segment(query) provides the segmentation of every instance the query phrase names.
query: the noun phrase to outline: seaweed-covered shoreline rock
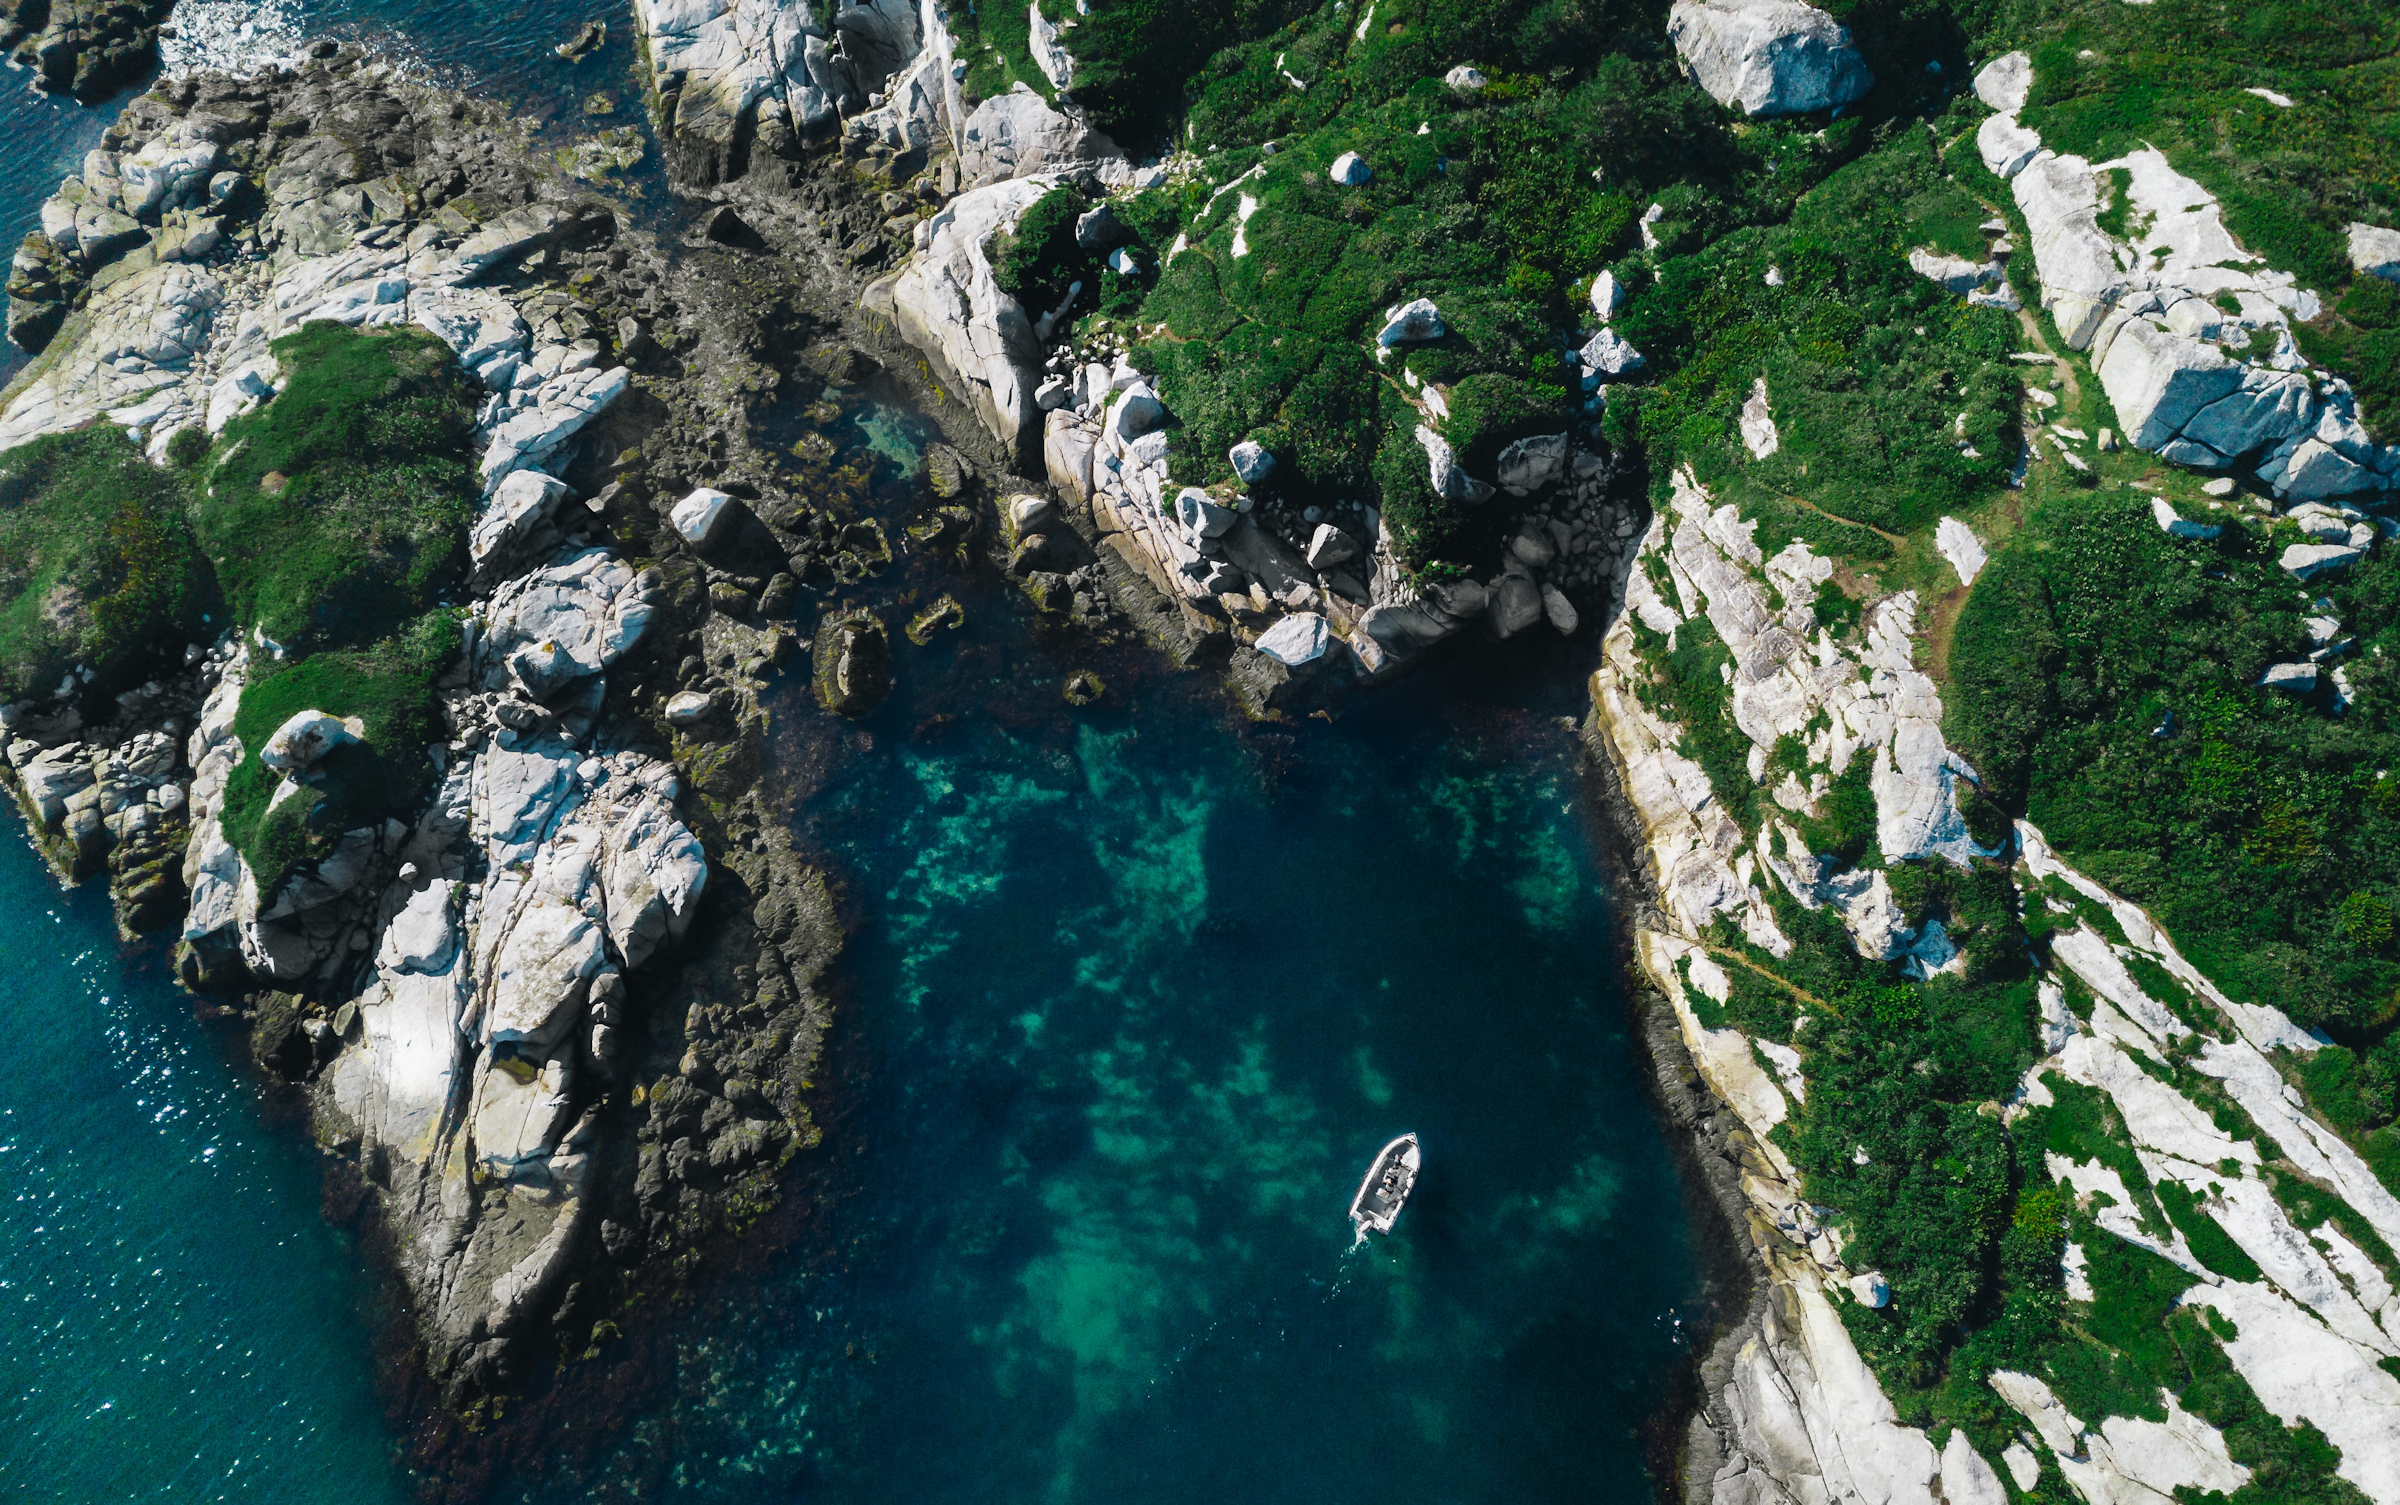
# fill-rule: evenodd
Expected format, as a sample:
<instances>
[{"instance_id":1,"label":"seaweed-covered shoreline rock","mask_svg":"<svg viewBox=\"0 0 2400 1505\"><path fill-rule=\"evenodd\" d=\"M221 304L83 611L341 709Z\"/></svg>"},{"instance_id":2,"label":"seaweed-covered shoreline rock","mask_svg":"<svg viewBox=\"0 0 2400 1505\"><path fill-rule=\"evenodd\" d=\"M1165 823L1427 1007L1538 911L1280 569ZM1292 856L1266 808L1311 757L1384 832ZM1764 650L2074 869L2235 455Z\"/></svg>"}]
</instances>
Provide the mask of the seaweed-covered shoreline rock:
<instances>
[{"instance_id":1,"label":"seaweed-covered shoreline rock","mask_svg":"<svg viewBox=\"0 0 2400 1505\"><path fill-rule=\"evenodd\" d=\"M819 624L813 647L813 683L818 702L827 710L846 717L863 716L879 705L891 687L890 647L881 621L869 611L854 610L827 615Z\"/></svg>"}]
</instances>

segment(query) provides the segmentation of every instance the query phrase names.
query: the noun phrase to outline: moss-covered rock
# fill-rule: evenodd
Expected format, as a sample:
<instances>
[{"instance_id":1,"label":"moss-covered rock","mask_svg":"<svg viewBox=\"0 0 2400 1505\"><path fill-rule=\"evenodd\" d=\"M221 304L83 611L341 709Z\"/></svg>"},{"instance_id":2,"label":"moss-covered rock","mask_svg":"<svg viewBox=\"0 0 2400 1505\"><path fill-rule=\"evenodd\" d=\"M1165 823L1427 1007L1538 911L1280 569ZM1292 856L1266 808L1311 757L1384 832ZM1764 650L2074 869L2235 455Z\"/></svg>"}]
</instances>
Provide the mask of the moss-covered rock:
<instances>
[{"instance_id":1,"label":"moss-covered rock","mask_svg":"<svg viewBox=\"0 0 2400 1505\"><path fill-rule=\"evenodd\" d=\"M863 716L878 706L891 687L889 644L881 621L870 611L856 609L827 616L820 624L813 645L813 683L819 703L829 711L849 717Z\"/></svg>"},{"instance_id":2,"label":"moss-covered rock","mask_svg":"<svg viewBox=\"0 0 2400 1505\"><path fill-rule=\"evenodd\" d=\"M442 737L432 682L459 655L460 633L455 613L437 609L388 639L368 647L337 649L281 664L256 654L236 715L235 731L245 749L259 749L293 715L309 709L363 723L364 736L329 752L279 800L286 778L250 755L229 776L220 815L226 835L268 892L294 864L326 856L343 832L388 818L410 818L423 797L432 771L425 748Z\"/></svg>"}]
</instances>

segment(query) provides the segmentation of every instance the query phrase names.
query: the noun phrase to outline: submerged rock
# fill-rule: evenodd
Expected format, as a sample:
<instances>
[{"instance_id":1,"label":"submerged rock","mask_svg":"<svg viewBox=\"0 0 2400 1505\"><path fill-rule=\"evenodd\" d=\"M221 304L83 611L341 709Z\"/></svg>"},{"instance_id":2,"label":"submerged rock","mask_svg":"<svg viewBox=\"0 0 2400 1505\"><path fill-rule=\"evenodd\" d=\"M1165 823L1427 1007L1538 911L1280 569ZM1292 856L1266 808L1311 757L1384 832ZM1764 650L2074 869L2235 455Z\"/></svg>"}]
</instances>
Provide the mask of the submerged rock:
<instances>
[{"instance_id":1,"label":"submerged rock","mask_svg":"<svg viewBox=\"0 0 2400 1505\"><path fill-rule=\"evenodd\" d=\"M963 608L953 595L946 592L912 617L905 629L905 635L912 644L924 647L939 630L962 628L966 620Z\"/></svg>"},{"instance_id":2,"label":"submerged rock","mask_svg":"<svg viewBox=\"0 0 2400 1505\"><path fill-rule=\"evenodd\" d=\"M813 684L818 701L827 710L850 718L865 715L879 705L891 687L889 647L881 621L868 611L855 610L837 615L830 614L819 625L813 645Z\"/></svg>"}]
</instances>

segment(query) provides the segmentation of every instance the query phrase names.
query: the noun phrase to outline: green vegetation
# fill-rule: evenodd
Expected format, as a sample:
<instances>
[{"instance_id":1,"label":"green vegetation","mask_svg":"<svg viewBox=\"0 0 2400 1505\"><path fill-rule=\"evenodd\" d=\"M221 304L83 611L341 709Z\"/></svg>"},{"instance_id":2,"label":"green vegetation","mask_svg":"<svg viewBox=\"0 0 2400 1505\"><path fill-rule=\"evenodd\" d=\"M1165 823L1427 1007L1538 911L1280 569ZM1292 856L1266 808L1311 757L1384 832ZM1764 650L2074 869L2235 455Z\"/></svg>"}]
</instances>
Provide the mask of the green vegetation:
<instances>
[{"instance_id":1,"label":"green vegetation","mask_svg":"<svg viewBox=\"0 0 2400 1505\"><path fill-rule=\"evenodd\" d=\"M1086 98L1116 130L1137 140L1163 126L1161 107L1188 104L1183 137L1207 161L1205 182L1142 194L1153 248L1185 234L1189 247L1165 266L1139 317L1168 331L1138 353L1181 423L1176 450L1200 480L1223 479L1230 445L1254 437L1280 456L1280 488L1301 498L1377 497L1413 566L1466 555L1506 523L1504 503L1477 512L1432 495L1414 429L1431 422L1476 466L1524 432L1558 432L1573 420L1562 336L1591 277L1626 247L1645 182L1628 163L1670 184L1725 134L1714 107L1654 56L1635 63L1620 26L1656 38L1657 20L1605 5L1404 1L1380 5L1366 28L1351 8L1101 7L1072 35ZM1372 343L1388 307L1422 295L1435 299L1450 333L1437 343L1374 359ZM1438 81L1450 64L1471 56L1496 80L1479 95L1456 99ZM1346 150L1362 154L1374 176L1356 188L1330 183L1326 168ZM1446 391L1447 422L1420 407L1425 382ZM1138 13L1157 35L1132 31Z\"/></svg>"},{"instance_id":2,"label":"green vegetation","mask_svg":"<svg viewBox=\"0 0 2400 1505\"><path fill-rule=\"evenodd\" d=\"M2035 90L2023 117L2052 149L2100 161L2149 145L2220 199L2228 226L2242 243L2326 298L2328 314L2298 334L2306 355L2354 381L2370 428L2385 440L2400 417L2400 343L2389 294L2363 278L2353 290L2344 237L2348 222L2400 223L2400 164L2391 145L2400 129L2400 103L2389 83L2400 48L2400 12L2375 0L2277 0L2236 6L2217 0L2164 0L2142 7L2106 0L2050 0L2025 6L1992 46L2028 45L2035 64ZM2288 110L2247 91L2263 86L2295 101Z\"/></svg>"},{"instance_id":3,"label":"green vegetation","mask_svg":"<svg viewBox=\"0 0 2400 1505\"><path fill-rule=\"evenodd\" d=\"M1415 428L1434 426L1478 475L1510 438L1590 421L1569 353L1593 328L1584 294L1605 268L1631 293L1615 325L1647 365L1611 390L1598 431L1663 495L1680 466L1738 512L1769 557L1800 539L1839 567L1812 614L1839 641L1890 591L1919 591L1920 660L1948 707L1947 737L1981 776L1960 809L1986 847L2030 817L2073 864L2159 915L2186 955L2233 995L2282 1007L2340 1040L2304 1064L2315 1107L2400 1185L2400 951L2400 748L2394 748L2400 568L2381 556L2301 591L2275 562L2296 534L2225 502L2213 543L2165 536L2137 479L2192 517L2210 504L2187 478L2138 454L2083 451L2084 473L2042 448L2020 493L2007 481L2033 430L2014 353L2044 321L1970 305L1910 269L1912 248L1982 260L1995 215L2026 243L2010 194L1976 159L1966 65L2026 45L2038 80L2027 118L2054 148L2105 160L2148 141L2221 198L2235 234L2327 297L2327 313L2298 336L2311 359L2352 379L2371 424L2400 411L2400 291L2352 283L2339 240L2347 220L2400 221L2390 76L2400 17L2370 0L2232 6L2224 0L1834 0L1881 82L1841 119L1736 119L1679 76L1662 5L1615 0L1380 0L1376 6L1114 0L1071 31L1080 98L1129 147L1189 149L1199 173L1118 202L1157 274L1147 292L1109 284L1091 320L1129 331L1174 414L1178 475L1223 481L1228 447L1255 438L1282 461L1273 484L1295 502L1374 499L1418 572L1451 574L1509 527L1506 499L1466 508L1432 495ZM2000 1366L2044 1374L2079 1415L2157 1415L2161 1385L2219 1425L2256 1476L2241 1500L2354 1501L2322 1437L2271 1418L2224 1359L2222 1322L2178 1303L2192 1277L2099 1228L2043 1168L2049 1152L2117 1169L2142 1226L2236 1278L2256 1268L2181 1187L2152 1187L2104 1095L2050 1077L2054 1105L2011 1118L1999 1109L2035 1059L2036 973L2055 928L2084 921L2122 942L2114 917L2061 890L2034 904L2003 863L1886 862L1877 850L1869 755L1856 758L1794 825L1810 851L1885 873L1911 924L1939 918L1965 966L1926 980L1861 956L1834 911L1769 899L1792 952L1775 958L1722 920L1707 938L1730 983L1723 1003L1685 987L1700 1020L1799 1048L1812 1091L1780 1135L1814 1198L1840 1209L1852 1263L1892 1282L1892 1305L1843 1315L1906 1419L1965 1429L1990 1458L2021 1425L1984 1382ZM1731 712L1727 646L1703 619L1664 635L1632 629L1650 676L1636 687L1749 838L1774 810ZM1039 204L993 259L1030 308L1098 274L1061 233L1083 206L1068 193ZM2317 594L2345 626L2350 704L2259 689L2263 669L2306 656ZM2044 422L2123 430L2083 359L2071 356ZM1444 339L1388 353L1373 346L1389 307L1421 296L1442 309ZM1930 547L1940 517L1965 519L1993 556L1969 591ZM1762 378L1780 446L1755 459L1737 425ZM1806 761L1808 731L1771 749L1765 783L1830 774ZM2187 1017L2205 1012L2152 963L2132 961L2137 980ZM2068 1302L2059 1259L2078 1243L2099 1301ZM2138 232L2123 170L2108 173L2107 224ZM2230 1123L2240 1114L2183 1067L2163 1068ZM1489 86L1462 98L1439 82L1455 63L1478 66ZM1374 174L1358 187L1330 182L1329 164L1355 150ZM2033 304L2031 257L2016 256L2011 283ZM2244 91L2256 85L2300 101L2287 111ZM2026 1498L2069 1498L2055 1473Z\"/></svg>"},{"instance_id":4,"label":"green vegetation","mask_svg":"<svg viewBox=\"0 0 2400 1505\"><path fill-rule=\"evenodd\" d=\"M2399 106L2389 93L2389 60L2400 51L2400 15L2375 0L2276 0L2235 6L2215 0L2167 0L2134 9L2100 0L2053 0L2026 7L2018 25L1996 36L1994 49L2028 44L2035 65L2034 93L2023 118L2052 149L2103 161L2150 144L2219 197L2236 237L2305 284L2329 293L2351 280L2340 232L2354 218L2389 224L2400 218L2400 181L2389 145ZM2289 110L2245 91L2271 88L2299 102Z\"/></svg>"},{"instance_id":5,"label":"green vegetation","mask_svg":"<svg viewBox=\"0 0 2400 1505\"><path fill-rule=\"evenodd\" d=\"M2016 546L1995 557L1962 614L1952 655L1957 740L1997 800L2028 815L2063 853L2162 919L2188 955L2234 996L2283 1007L2303 1023L2379 1031L2393 1019L2400 974L2388 927L2372 921L2400 890L2400 806L2384 773L2400 761L2400 719L2395 718L2383 648L2400 648L2400 567L2378 554L2323 588L2364 652L2349 671L2357 702L2336 716L2329 686L2305 698L2256 687L2267 666L2306 657L2309 592L2296 591L2274 562L2291 529L2232 525L2213 543L2172 539L2150 522L2147 498L2122 492L2096 500L2070 494L2032 504Z\"/></svg>"},{"instance_id":6,"label":"green vegetation","mask_svg":"<svg viewBox=\"0 0 2400 1505\"><path fill-rule=\"evenodd\" d=\"M47 695L78 665L93 670L87 694L113 694L192 641L210 641L227 629L265 632L282 650L254 652L234 726L249 754L231 775L221 815L229 838L270 893L293 863L325 855L343 830L412 812L427 784L426 745L440 739L431 682L458 654L456 613L436 607L440 593L462 582L466 533L476 500L471 394L442 342L415 330L364 333L317 322L275 344L289 384L271 403L232 424L212 447L196 428L179 432L164 467L150 465L119 428L103 425L38 440L0 457L0 701ZM281 780L255 754L290 715L310 708L362 721L364 743L332 752L309 781L276 805Z\"/></svg>"},{"instance_id":7,"label":"green vegetation","mask_svg":"<svg viewBox=\"0 0 2400 1505\"><path fill-rule=\"evenodd\" d=\"M1655 486L1679 462L1746 510L1769 496L1799 497L1815 513L1785 527L1823 550L1849 542L1823 516L1894 533L1909 533L1996 490L2007 476L2017 380L2007 360L2016 332L2008 314L1965 304L1907 266L1910 248L1968 233L1981 253L1981 208L1947 182L1925 131L1912 130L1832 175L1797 202L1786 226L1738 232L1658 267L1655 284L1636 298L1618 326L1660 369L1660 381L1611 400L1605 428L1613 440L1647 452ZM1781 443L1768 460L1753 460L1737 436L1736 415L1763 376Z\"/></svg>"},{"instance_id":8,"label":"green vegetation","mask_svg":"<svg viewBox=\"0 0 2400 1505\"><path fill-rule=\"evenodd\" d=\"M442 342L416 330L359 332L321 321L275 343L288 383L273 402L228 426L198 473L203 479L196 528L234 605L237 624L282 644L283 654L254 653L235 723L249 755L229 779L220 819L267 893L296 862L324 856L344 830L413 811L430 774L424 748L439 738L431 682L458 654L456 614L436 607L439 594L462 583L466 534L476 500L471 393ZM259 763L256 753L289 716L310 708L364 723L363 741L328 754L311 780L275 804L284 779Z\"/></svg>"},{"instance_id":9,"label":"green vegetation","mask_svg":"<svg viewBox=\"0 0 2400 1505\"><path fill-rule=\"evenodd\" d=\"M33 441L0 457L0 703L51 695L70 672L90 668L89 694L118 694L188 642L213 639L210 616L223 620L210 571L191 534L181 476L151 466L119 427L105 425Z\"/></svg>"},{"instance_id":10,"label":"green vegetation","mask_svg":"<svg viewBox=\"0 0 2400 1505\"><path fill-rule=\"evenodd\" d=\"M221 817L227 840L241 852L266 894L295 863L326 856L344 831L392 817L410 818L421 803L431 771L425 748L444 737L432 693L432 679L458 657L459 630L455 613L436 610L372 647L330 650L283 665L255 654L235 720L235 732L250 753L229 777ZM309 709L364 722L361 742L337 748L320 762L314 780L275 804L282 776L265 767L255 754L287 719Z\"/></svg>"},{"instance_id":11,"label":"green vegetation","mask_svg":"<svg viewBox=\"0 0 2400 1505\"><path fill-rule=\"evenodd\" d=\"M1580 422L1573 349L1591 320L1582 294L1605 267L1636 293L1622 324L1663 384L1620 387L1608 413L1610 437L1648 450L1654 480L1687 459L1716 480L1747 468L1732 418L1761 374L1792 439L1748 490L1785 533L1877 551L1876 526L1906 528L1999 481L2015 384L2004 367L2012 321L1944 295L1905 266L1910 246L1981 256L1987 205L1943 175L1922 132L1900 122L1938 100L1966 57L1958 20L1917 0L1843 6L1883 83L1839 121L1732 119L1679 74L1663 34L1663 8L1604 0L1383 0L1369 17L1353 5L1126 3L1076 20L1077 95L1119 138L1143 147L1169 135L1201 156L1203 176L1134 199L1152 252L1187 237L1139 311L1146 341L1136 355L1176 414L1178 464L1201 481L1225 479L1224 450L1253 437L1284 461L1275 484L1301 502L1373 495L1414 569L1471 557L1506 529L1506 502L1470 509L1432 494L1414 429L1431 423L1476 472L1507 439ZM1422 295L1438 303L1448 335L1378 360L1371 344L1388 307ZM1328 164L1354 150L1374 175L1355 188L1329 182ZM1474 62L1490 82L1461 97L1440 82L1457 62ZM1651 201L1662 208L1646 251L1635 221Z\"/></svg>"},{"instance_id":12,"label":"green vegetation","mask_svg":"<svg viewBox=\"0 0 2400 1505\"><path fill-rule=\"evenodd\" d=\"M1052 189L1023 212L1014 230L995 233L989 254L996 285L1035 314L1057 306L1074 280L1092 270L1096 260L1080 251L1075 236L1076 219L1089 207L1074 188L1062 185Z\"/></svg>"},{"instance_id":13,"label":"green vegetation","mask_svg":"<svg viewBox=\"0 0 2400 1505\"><path fill-rule=\"evenodd\" d=\"M1025 6L1002 0L998 3L959 7L947 13L946 23L953 36L955 56L967 64L962 90L983 97L1008 93L1020 81L1050 100L1057 92L1032 59L1030 48L1030 20Z\"/></svg>"},{"instance_id":14,"label":"green vegetation","mask_svg":"<svg viewBox=\"0 0 2400 1505\"><path fill-rule=\"evenodd\" d=\"M320 321L276 342L274 351L290 380L273 402L227 426L204 473L195 527L240 622L297 652L366 644L398 631L462 579L467 531L479 490L474 471L472 390L441 341L416 329L361 333Z\"/></svg>"}]
</instances>

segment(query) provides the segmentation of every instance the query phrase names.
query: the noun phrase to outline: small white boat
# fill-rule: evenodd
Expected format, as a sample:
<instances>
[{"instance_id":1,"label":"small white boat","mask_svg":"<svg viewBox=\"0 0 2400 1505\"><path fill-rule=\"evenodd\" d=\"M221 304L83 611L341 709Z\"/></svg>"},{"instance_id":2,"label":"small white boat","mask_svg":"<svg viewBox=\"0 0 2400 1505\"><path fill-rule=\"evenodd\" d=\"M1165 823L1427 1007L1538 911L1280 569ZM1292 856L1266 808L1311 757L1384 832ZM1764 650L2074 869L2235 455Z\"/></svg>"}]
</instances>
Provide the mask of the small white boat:
<instances>
[{"instance_id":1,"label":"small white boat","mask_svg":"<svg viewBox=\"0 0 2400 1505\"><path fill-rule=\"evenodd\" d=\"M1384 1146L1371 1164L1349 1209L1359 1243L1364 1241L1370 1232L1389 1233L1415 1182L1421 1163L1421 1152L1416 1134L1405 1133Z\"/></svg>"}]
</instances>

